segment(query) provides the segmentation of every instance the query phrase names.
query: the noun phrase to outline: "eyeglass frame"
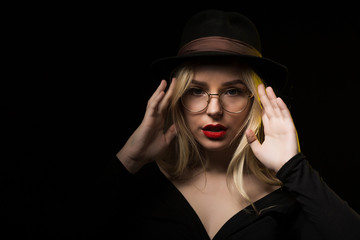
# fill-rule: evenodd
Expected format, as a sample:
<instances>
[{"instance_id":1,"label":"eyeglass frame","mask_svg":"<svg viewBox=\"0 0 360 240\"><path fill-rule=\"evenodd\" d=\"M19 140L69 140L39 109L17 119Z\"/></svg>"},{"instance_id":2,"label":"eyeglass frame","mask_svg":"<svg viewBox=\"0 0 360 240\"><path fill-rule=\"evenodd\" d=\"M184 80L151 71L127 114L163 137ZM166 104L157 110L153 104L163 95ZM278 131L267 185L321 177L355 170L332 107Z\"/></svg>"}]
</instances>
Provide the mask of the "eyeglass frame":
<instances>
[{"instance_id":1,"label":"eyeglass frame","mask_svg":"<svg viewBox=\"0 0 360 240\"><path fill-rule=\"evenodd\" d=\"M250 101L249 100L249 99L254 97L254 94L252 93L246 97L248 97L248 100L246 106L240 111L236 112L232 112L224 108L223 104L221 100L221 95L223 94L230 89L234 89L233 88L229 88L229 89L224 90L219 93L215 94L216 93L208 93L207 91L200 89L203 91L208 95L207 106L202 109L198 111L193 111L187 108L184 103L183 101L183 97L184 95L181 96L181 102L184 108L189 111L193 113L199 113L203 111L208 108L211 98L211 96L218 96L219 102L222 109L227 112L232 113L238 114L239 113L243 112L247 107Z\"/></svg>"}]
</instances>

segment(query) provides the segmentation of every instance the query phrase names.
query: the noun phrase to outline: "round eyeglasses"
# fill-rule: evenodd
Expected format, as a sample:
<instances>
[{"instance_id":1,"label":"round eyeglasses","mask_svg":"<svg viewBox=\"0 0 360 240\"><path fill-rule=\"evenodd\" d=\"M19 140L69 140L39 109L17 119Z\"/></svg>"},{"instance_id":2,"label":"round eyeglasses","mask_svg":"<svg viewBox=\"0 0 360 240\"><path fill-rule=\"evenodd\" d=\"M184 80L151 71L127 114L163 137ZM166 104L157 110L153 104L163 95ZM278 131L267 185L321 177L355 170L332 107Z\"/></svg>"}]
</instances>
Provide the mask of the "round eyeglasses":
<instances>
[{"instance_id":1,"label":"round eyeglasses","mask_svg":"<svg viewBox=\"0 0 360 240\"><path fill-rule=\"evenodd\" d=\"M230 88L223 91L217 94L211 94L207 92L200 88L194 87L195 88L190 88L185 92L181 98L182 103L185 109L191 112L201 112L207 108L210 102L212 96L218 96L221 107L226 111L232 113L240 113L245 110L247 106L250 101L249 100L254 96L247 89L239 88Z\"/></svg>"}]
</instances>

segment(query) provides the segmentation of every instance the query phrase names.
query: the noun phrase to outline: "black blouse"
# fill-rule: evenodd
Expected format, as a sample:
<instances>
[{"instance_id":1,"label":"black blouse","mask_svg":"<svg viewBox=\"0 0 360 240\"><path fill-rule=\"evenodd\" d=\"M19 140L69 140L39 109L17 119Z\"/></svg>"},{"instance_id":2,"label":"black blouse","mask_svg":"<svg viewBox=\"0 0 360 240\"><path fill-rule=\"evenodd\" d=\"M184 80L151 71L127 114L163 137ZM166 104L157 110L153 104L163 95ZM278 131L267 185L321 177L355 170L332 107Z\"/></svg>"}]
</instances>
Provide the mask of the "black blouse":
<instances>
[{"instance_id":1,"label":"black blouse","mask_svg":"<svg viewBox=\"0 0 360 240\"><path fill-rule=\"evenodd\" d=\"M317 172L311 167L303 154L299 153L287 162L276 175L283 183L283 187L267 195L254 203L260 214L255 213L251 205L242 210L229 219L215 235L214 240L280 239L353 239L360 240L360 215L353 210L326 185ZM104 172L100 179L97 191L99 198L97 204L98 214L96 214L97 221L89 235L98 239L177 239L206 240L210 239L199 217L181 193L161 172L155 162L145 166L135 175L130 174L122 164L115 158L111 165Z\"/></svg>"}]
</instances>

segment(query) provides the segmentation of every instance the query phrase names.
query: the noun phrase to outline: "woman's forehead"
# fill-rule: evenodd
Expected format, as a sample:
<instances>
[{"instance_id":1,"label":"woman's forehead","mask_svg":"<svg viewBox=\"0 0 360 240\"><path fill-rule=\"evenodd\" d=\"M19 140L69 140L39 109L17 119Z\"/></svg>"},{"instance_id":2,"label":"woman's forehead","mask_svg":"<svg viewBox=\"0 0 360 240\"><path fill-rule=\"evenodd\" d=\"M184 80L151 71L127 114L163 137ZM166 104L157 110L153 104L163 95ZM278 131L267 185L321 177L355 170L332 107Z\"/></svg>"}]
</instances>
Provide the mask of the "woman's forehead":
<instances>
[{"instance_id":1,"label":"woman's forehead","mask_svg":"<svg viewBox=\"0 0 360 240\"><path fill-rule=\"evenodd\" d=\"M194 78L192 79L203 82L213 81L217 80L218 81L224 81L229 82L227 81L241 80L241 73L242 69L233 65L199 65L194 68Z\"/></svg>"}]
</instances>

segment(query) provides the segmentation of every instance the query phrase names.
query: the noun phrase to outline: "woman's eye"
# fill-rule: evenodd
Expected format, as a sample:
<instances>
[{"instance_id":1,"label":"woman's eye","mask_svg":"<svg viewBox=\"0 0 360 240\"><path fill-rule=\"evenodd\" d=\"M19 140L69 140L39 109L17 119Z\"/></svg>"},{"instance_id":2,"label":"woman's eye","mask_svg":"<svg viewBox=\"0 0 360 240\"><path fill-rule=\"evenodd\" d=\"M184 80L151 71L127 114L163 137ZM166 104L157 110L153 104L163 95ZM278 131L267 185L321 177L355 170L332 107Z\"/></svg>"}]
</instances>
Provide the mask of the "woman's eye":
<instances>
[{"instance_id":1,"label":"woman's eye","mask_svg":"<svg viewBox=\"0 0 360 240\"><path fill-rule=\"evenodd\" d=\"M232 89L227 89L224 93L226 94L224 95L235 96L244 95L245 93L246 92L242 89L236 88L230 88Z\"/></svg>"},{"instance_id":2,"label":"woman's eye","mask_svg":"<svg viewBox=\"0 0 360 240\"><path fill-rule=\"evenodd\" d=\"M205 93L205 91L201 89L197 88L190 88L187 92L188 95L198 96L206 94Z\"/></svg>"}]
</instances>

